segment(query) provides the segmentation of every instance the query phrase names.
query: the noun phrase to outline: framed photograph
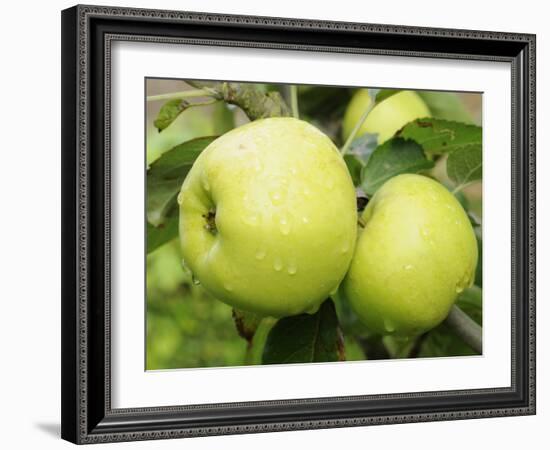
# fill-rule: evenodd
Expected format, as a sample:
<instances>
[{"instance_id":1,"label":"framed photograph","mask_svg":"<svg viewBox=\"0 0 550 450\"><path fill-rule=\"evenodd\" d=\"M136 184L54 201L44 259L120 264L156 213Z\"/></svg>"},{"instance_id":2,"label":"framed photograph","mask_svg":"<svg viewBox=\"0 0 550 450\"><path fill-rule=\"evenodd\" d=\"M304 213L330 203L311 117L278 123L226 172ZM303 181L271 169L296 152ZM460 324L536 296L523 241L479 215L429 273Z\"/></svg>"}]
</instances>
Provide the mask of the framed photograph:
<instances>
[{"instance_id":1,"label":"framed photograph","mask_svg":"<svg viewBox=\"0 0 550 450\"><path fill-rule=\"evenodd\" d=\"M62 437L77 444L535 414L535 36L530 34L442 29L77 5L62 12Z\"/></svg>"}]
</instances>

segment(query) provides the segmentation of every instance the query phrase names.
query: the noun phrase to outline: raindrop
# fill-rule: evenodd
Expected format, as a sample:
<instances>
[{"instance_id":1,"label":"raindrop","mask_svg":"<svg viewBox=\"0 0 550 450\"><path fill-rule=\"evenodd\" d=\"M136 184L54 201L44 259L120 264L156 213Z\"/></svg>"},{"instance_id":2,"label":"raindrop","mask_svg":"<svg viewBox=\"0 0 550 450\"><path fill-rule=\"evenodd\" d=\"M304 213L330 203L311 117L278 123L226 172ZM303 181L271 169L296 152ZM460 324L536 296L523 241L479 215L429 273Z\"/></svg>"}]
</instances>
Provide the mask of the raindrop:
<instances>
[{"instance_id":1,"label":"raindrop","mask_svg":"<svg viewBox=\"0 0 550 450\"><path fill-rule=\"evenodd\" d=\"M281 271L283 266L282 263L282 261L278 258L277 257L274 261L273 267L275 270L276 271Z\"/></svg>"},{"instance_id":2,"label":"raindrop","mask_svg":"<svg viewBox=\"0 0 550 450\"><path fill-rule=\"evenodd\" d=\"M265 258L266 254L266 250L262 248L260 248L256 251L255 258L258 260L262 260Z\"/></svg>"},{"instance_id":3,"label":"raindrop","mask_svg":"<svg viewBox=\"0 0 550 450\"><path fill-rule=\"evenodd\" d=\"M251 213L247 215L243 215L242 219L245 224L253 226L257 225L259 220L258 215L254 213Z\"/></svg>"},{"instance_id":4,"label":"raindrop","mask_svg":"<svg viewBox=\"0 0 550 450\"><path fill-rule=\"evenodd\" d=\"M413 265L409 264L405 265L402 267L406 270L410 270L413 269Z\"/></svg>"},{"instance_id":5,"label":"raindrop","mask_svg":"<svg viewBox=\"0 0 550 450\"><path fill-rule=\"evenodd\" d=\"M199 285L201 284L199 279L193 274L192 275L192 283L195 285Z\"/></svg>"},{"instance_id":6,"label":"raindrop","mask_svg":"<svg viewBox=\"0 0 550 450\"><path fill-rule=\"evenodd\" d=\"M297 272L297 268L295 264L294 263L290 263L287 269L288 274L291 275L295 275Z\"/></svg>"},{"instance_id":7,"label":"raindrop","mask_svg":"<svg viewBox=\"0 0 550 450\"><path fill-rule=\"evenodd\" d=\"M384 329L387 331L385 332L391 333L395 331L395 326L391 321L386 319L385 321L384 319Z\"/></svg>"},{"instance_id":8,"label":"raindrop","mask_svg":"<svg viewBox=\"0 0 550 450\"><path fill-rule=\"evenodd\" d=\"M283 196L282 196L281 192L275 190L270 192L270 197L273 204L274 205L276 206L282 204L283 200Z\"/></svg>"},{"instance_id":9,"label":"raindrop","mask_svg":"<svg viewBox=\"0 0 550 450\"><path fill-rule=\"evenodd\" d=\"M177 195L177 201L178 205L181 205L183 201L183 196L181 192Z\"/></svg>"},{"instance_id":10,"label":"raindrop","mask_svg":"<svg viewBox=\"0 0 550 450\"><path fill-rule=\"evenodd\" d=\"M280 220L280 224L279 228L281 232L283 235L287 235L290 233L291 227L291 226L286 218L281 218Z\"/></svg>"},{"instance_id":11,"label":"raindrop","mask_svg":"<svg viewBox=\"0 0 550 450\"><path fill-rule=\"evenodd\" d=\"M309 221L308 217L304 216L302 218L302 222L305 224L309 223Z\"/></svg>"}]
</instances>

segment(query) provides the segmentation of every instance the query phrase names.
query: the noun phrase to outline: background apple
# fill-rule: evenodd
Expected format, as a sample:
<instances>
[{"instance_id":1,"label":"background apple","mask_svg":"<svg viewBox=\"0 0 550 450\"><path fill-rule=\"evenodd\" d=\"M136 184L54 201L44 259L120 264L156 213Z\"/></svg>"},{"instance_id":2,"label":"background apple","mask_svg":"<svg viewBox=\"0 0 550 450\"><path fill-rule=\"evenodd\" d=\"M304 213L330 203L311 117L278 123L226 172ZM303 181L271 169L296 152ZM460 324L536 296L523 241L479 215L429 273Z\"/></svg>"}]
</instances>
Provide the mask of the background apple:
<instances>
[{"instance_id":1,"label":"background apple","mask_svg":"<svg viewBox=\"0 0 550 450\"><path fill-rule=\"evenodd\" d=\"M416 335L433 328L445 319L458 294L471 285L474 278L478 254L476 238L469 220L461 205L451 193L438 182L420 175L404 174L392 178L377 191L361 216L366 224L359 235L354 257L343 285L344 293L361 320L373 331L381 334Z\"/></svg>"},{"instance_id":2,"label":"background apple","mask_svg":"<svg viewBox=\"0 0 550 450\"><path fill-rule=\"evenodd\" d=\"M184 261L206 290L225 303L240 309L277 317L315 311L319 305L340 283L349 266L355 241L357 216L354 186L345 164L336 147L321 131L306 122L291 118L269 118L255 121L230 131L210 144L197 159L182 186L178 201L180 205L180 237Z\"/></svg>"},{"instance_id":3,"label":"background apple","mask_svg":"<svg viewBox=\"0 0 550 450\"><path fill-rule=\"evenodd\" d=\"M390 138L402 127L406 124L416 119L430 116L430 111L422 99L414 91L402 91L384 100L374 108L369 114L367 118L357 133L357 137L365 133L378 134L378 143L381 144ZM367 89L360 89L353 96L346 110L342 125L343 136L344 140L349 136L371 101L369 94Z\"/></svg>"}]
</instances>

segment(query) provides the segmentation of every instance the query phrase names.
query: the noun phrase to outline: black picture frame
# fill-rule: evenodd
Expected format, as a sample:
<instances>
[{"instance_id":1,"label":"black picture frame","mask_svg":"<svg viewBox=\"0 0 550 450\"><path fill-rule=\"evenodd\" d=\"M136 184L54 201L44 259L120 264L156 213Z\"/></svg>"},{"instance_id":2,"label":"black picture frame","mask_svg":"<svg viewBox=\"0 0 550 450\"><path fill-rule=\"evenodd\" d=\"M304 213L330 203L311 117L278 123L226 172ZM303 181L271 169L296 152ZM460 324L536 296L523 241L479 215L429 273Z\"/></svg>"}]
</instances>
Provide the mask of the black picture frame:
<instances>
[{"instance_id":1,"label":"black picture frame","mask_svg":"<svg viewBox=\"0 0 550 450\"><path fill-rule=\"evenodd\" d=\"M352 426L535 414L535 35L525 34L259 17L78 5L62 12L62 437L76 444ZM512 192L512 360L511 387L501 388L325 398L129 409L112 409L110 397L110 176L110 45L115 39L165 43L186 42L217 45L440 58L508 62L512 69Z\"/></svg>"}]
</instances>

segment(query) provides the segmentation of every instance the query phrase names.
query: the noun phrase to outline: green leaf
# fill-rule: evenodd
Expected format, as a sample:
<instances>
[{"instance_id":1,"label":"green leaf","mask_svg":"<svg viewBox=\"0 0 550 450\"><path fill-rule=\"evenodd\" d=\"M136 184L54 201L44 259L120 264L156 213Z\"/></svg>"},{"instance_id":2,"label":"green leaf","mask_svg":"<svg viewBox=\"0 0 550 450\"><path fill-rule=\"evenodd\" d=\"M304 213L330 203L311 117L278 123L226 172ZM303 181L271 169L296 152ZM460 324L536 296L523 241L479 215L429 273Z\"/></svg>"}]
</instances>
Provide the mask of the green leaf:
<instances>
[{"instance_id":1,"label":"green leaf","mask_svg":"<svg viewBox=\"0 0 550 450\"><path fill-rule=\"evenodd\" d=\"M430 110L432 117L442 119L467 123L473 123L471 115L466 109L463 103L456 93L428 91L416 91L418 95L422 98Z\"/></svg>"},{"instance_id":2,"label":"green leaf","mask_svg":"<svg viewBox=\"0 0 550 450\"><path fill-rule=\"evenodd\" d=\"M352 179L354 186L360 185L361 179L361 172L363 168L363 165L356 156L347 153L344 157L344 162L346 163L347 167Z\"/></svg>"},{"instance_id":3,"label":"green leaf","mask_svg":"<svg viewBox=\"0 0 550 450\"><path fill-rule=\"evenodd\" d=\"M253 338L260 323L262 319L262 317L254 313L249 312L240 310L233 308L232 315L236 327L239 335L244 339L251 343Z\"/></svg>"},{"instance_id":4,"label":"green leaf","mask_svg":"<svg viewBox=\"0 0 550 450\"><path fill-rule=\"evenodd\" d=\"M372 196L383 183L389 179L399 174L406 173L416 173L433 167L434 163L426 158L420 145L413 141L399 138L393 138L377 148L372 154L362 172L362 188L368 196Z\"/></svg>"},{"instance_id":5,"label":"green leaf","mask_svg":"<svg viewBox=\"0 0 550 450\"><path fill-rule=\"evenodd\" d=\"M168 216L175 212L176 199L182 184L187 174L191 168L195 160L199 155L216 137L202 137L188 141L177 146L166 152L157 160L151 165L147 173L147 219L153 226L158 227L165 222Z\"/></svg>"},{"instance_id":6,"label":"green leaf","mask_svg":"<svg viewBox=\"0 0 550 450\"><path fill-rule=\"evenodd\" d=\"M450 153L463 147L477 145L481 150L482 140L482 129L478 126L432 118L423 118L412 121L396 133L397 136L413 140L422 146L426 154L431 155Z\"/></svg>"},{"instance_id":7,"label":"green leaf","mask_svg":"<svg viewBox=\"0 0 550 450\"><path fill-rule=\"evenodd\" d=\"M419 352L418 357L466 356L478 354L461 340L448 326L443 323L432 330L422 337ZM463 291L456 301L457 306L481 326L482 324L482 292L479 287L474 286Z\"/></svg>"},{"instance_id":8,"label":"green leaf","mask_svg":"<svg viewBox=\"0 0 550 450\"><path fill-rule=\"evenodd\" d=\"M178 215L174 215L167 218L166 223L160 225L156 227L147 222L147 253L150 253L159 247L177 237L178 235Z\"/></svg>"},{"instance_id":9,"label":"green leaf","mask_svg":"<svg viewBox=\"0 0 550 450\"><path fill-rule=\"evenodd\" d=\"M181 99L174 99L170 100L163 104L154 122L154 125L158 130L160 132L167 128L181 113L192 105L185 100Z\"/></svg>"},{"instance_id":10,"label":"green leaf","mask_svg":"<svg viewBox=\"0 0 550 450\"><path fill-rule=\"evenodd\" d=\"M463 187L474 181L482 179L482 155L481 146L474 144L457 149L450 154L447 160L447 173L449 177L457 186L454 191L460 190Z\"/></svg>"},{"instance_id":11,"label":"green leaf","mask_svg":"<svg viewBox=\"0 0 550 450\"><path fill-rule=\"evenodd\" d=\"M280 319L270 332L266 341L263 353L263 364L299 363L341 361L345 359L343 339L339 326L333 301L329 299L323 303L315 314L302 314Z\"/></svg>"}]
</instances>

